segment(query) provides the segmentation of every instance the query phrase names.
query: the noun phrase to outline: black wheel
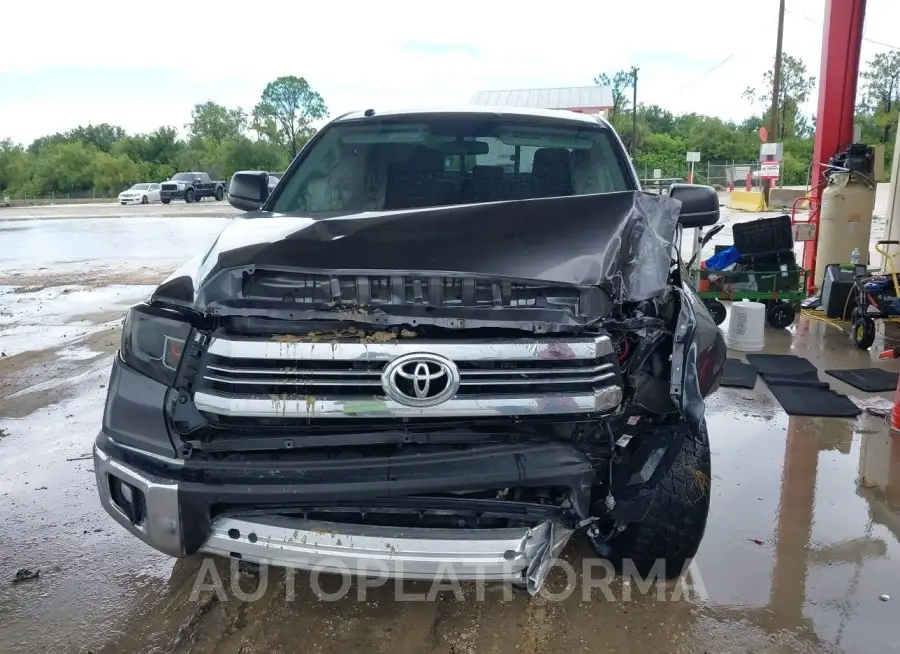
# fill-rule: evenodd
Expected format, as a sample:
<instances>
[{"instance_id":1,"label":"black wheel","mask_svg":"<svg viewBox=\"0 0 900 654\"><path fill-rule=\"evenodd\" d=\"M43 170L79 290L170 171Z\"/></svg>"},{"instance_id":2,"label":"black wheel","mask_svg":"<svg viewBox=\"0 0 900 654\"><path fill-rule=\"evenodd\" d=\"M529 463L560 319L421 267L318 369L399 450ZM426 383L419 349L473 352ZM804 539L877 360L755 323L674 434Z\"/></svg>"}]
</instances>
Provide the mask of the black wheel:
<instances>
[{"instance_id":1,"label":"black wheel","mask_svg":"<svg viewBox=\"0 0 900 654\"><path fill-rule=\"evenodd\" d=\"M721 302L717 300L707 300L705 305L716 325L721 325L725 320L727 316L726 306Z\"/></svg>"},{"instance_id":2,"label":"black wheel","mask_svg":"<svg viewBox=\"0 0 900 654\"><path fill-rule=\"evenodd\" d=\"M193 189L189 189L185 192L184 199L186 203L193 203L195 200L195 194Z\"/></svg>"},{"instance_id":3,"label":"black wheel","mask_svg":"<svg viewBox=\"0 0 900 654\"><path fill-rule=\"evenodd\" d=\"M172 201L169 199L161 199L161 203L166 204L166 205L170 203Z\"/></svg>"},{"instance_id":4,"label":"black wheel","mask_svg":"<svg viewBox=\"0 0 900 654\"><path fill-rule=\"evenodd\" d=\"M224 197L224 191L222 187L218 187L215 193L215 197L216 201L222 201Z\"/></svg>"},{"instance_id":5,"label":"black wheel","mask_svg":"<svg viewBox=\"0 0 900 654\"><path fill-rule=\"evenodd\" d=\"M771 304L767 309L766 316L768 324L774 328L785 328L793 324L796 314L794 307L787 303L780 302Z\"/></svg>"},{"instance_id":6,"label":"black wheel","mask_svg":"<svg viewBox=\"0 0 900 654\"><path fill-rule=\"evenodd\" d=\"M646 578L654 569L656 562L661 559L665 561L665 574L668 579L676 578L683 572L686 564L695 556L704 535L710 504L711 472L711 457L707 429L704 422L698 438L687 437L675 462L656 490L656 495L649 510L641 522L629 524L625 530L606 543L592 542L597 552L621 568L626 560L630 560L636 571Z\"/></svg>"},{"instance_id":7,"label":"black wheel","mask_svg":"<svg viewBox=\"0 0 900 654\"><path fill-rule=\"evenodd\" d=\"M149 200L147 196L145 195L143 196L142 197L141 204L146 205L144 204L149 204Z\"/></svg>"},{"instance_id":8,"label":"black wheel","mask_svg":"<svg viewBox=\"0 0 900 654\"><path fill-rule=\"evenodd\" d=\"M872 318L865 315L857 309L854 309L851 318L852 323L851 330L851 338L858 349L864 350L868 350L874 342L876 333L876 325Z\"/></svg>"}]
</instances>

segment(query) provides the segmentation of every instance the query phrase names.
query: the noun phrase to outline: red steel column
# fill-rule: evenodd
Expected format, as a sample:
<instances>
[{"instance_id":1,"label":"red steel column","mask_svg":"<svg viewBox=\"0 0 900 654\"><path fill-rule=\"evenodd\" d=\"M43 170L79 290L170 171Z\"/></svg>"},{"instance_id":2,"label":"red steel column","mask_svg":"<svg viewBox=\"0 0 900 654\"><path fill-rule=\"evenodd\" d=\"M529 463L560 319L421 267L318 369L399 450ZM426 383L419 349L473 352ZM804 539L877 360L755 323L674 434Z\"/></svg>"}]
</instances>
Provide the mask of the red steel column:
<instances>
[{"instance_id":1,"label":"red steel column","mask_svg":"<svg viewBox=\"0 0 900 654\"><path fill-rule=\"evenodd\" d=\"M853 136L853 126L866 0L826 0L824 21L821 65L819 79L819 94L814 143L813 163L825 164L843 146L851 143ZM811 291L815 281L814 269L818 235L818 227L815 241L804 248L803 267L810 271L809 283ZM815 206L820 206L821 192L819 185L823 168L814 165L811 178L812 194L817 202ZM818 224L818 213L809 215Z\"/></svg>"}]
</instances>

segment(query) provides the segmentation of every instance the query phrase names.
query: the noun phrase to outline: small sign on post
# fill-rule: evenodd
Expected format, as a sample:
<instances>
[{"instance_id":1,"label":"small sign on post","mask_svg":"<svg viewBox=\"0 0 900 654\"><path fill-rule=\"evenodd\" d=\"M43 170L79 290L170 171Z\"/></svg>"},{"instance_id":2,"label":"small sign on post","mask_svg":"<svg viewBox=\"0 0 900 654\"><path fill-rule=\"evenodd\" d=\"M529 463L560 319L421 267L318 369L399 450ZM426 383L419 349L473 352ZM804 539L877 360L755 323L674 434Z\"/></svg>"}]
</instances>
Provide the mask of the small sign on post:
<instances>
[{"instance_id":1,"label":"small sign on post","mask_svg":"<svg viewBox=\"0 0 900 654\"><path fill-rule=\"evenodd\" d=\"M689 184L693 184L694 167L694 163L700 161L701 153L698 151L688 151L686 154L686 161L690 163L690 170L687 181Z\"/></svg>"},{"instance_id":2,"label":"small sign on post","mask_svg":"<svg viewBox=\"0 0 900 654\"><path fill-rule=\"evenodd\" d=\"M661 169L657 169L659 168L653 170L653 179L661 179Z\"/></svg>"},{"instance_id":3,"label":"small sign on post","mask_svg":"<svg viewBox=\"0 0 900 654\"><path fill-rule=\"evenodd\" d=\"M776 162L766 162L760 164L760 168L759 177L762 179L778 179L780 176L780 163Z\"/></svg>"},{"instance_id":4,"label":"small sign on post","mask_svg":"<svg viewBox=\"0 0 900 654\"><path fill-rule=\"evenodd\" d=\"M776 161L781 162L783 159L783 144L779 142L777 143L762 143L760 147L760 161L765 162Z\"/></svg>"}]
</instances>

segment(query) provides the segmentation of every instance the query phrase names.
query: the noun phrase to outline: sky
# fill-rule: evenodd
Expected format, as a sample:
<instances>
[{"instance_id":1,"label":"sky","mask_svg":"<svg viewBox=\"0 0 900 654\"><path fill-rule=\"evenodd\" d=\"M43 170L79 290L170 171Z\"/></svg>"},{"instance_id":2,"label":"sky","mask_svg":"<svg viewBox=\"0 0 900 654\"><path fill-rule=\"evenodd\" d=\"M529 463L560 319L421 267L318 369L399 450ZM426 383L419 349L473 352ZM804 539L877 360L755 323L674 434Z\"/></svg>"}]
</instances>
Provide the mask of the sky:
<instances>
[{"instance_id":1,"label":"sky","mask_svg":"<svg viewBox=\"0 0 900 654\"><path fill-rule=\"evenodd\" d=\"M630 0L568 0L564 2L489 0L453 0L449 2L345 0L334 3L270 0L258 3L227 0L196 4L162 4L101 0L4 2L0 35L0 137L26 144L37 137L83 125L107 122L141 134L167 124L183 129L195 104L210 101L252 110L267 82L283 75L303 76L324 98L332 117L354 109L433 106L466 103L475 91L589 85L598 74L638 66L638 101L657 104L675 113L696 112L739 121L755 111L741 96L746 86L757 86L773 62L777 27L778 0L732 3L715 0ZM783 50L804 60L811 75L819 76L824 0L787 0ZM868 0L862 61L900 45L900 1ZM817 90L806 109L815 112Z\"/></svg>"}]
</instances>

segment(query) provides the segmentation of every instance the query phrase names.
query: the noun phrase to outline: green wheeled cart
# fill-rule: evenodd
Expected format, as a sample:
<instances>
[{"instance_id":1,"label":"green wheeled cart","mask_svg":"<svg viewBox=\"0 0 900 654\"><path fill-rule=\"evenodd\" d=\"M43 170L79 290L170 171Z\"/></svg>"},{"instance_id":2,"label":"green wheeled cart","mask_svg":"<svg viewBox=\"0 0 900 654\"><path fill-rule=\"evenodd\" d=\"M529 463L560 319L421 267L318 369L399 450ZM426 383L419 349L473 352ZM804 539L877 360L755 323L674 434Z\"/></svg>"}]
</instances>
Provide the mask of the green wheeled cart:
<instances>
[{"instance_id":1,"label":"green wheeled cart","mask_svg":"<svg viewBox=\"0 0 900 654\"><path fill-rule=\"evenodd\" d=\"M697 292L717 324L724 322L726 315L726 309L722 301L748 300L762 302L767 306L766 318L769 325L775 328L786 328L793 323L801 301L806 297L808 271L798 268L773 271L744 270L712 271L701 268L692 270L693 279L697 280Z\"/></svg>"}]
</instances>

